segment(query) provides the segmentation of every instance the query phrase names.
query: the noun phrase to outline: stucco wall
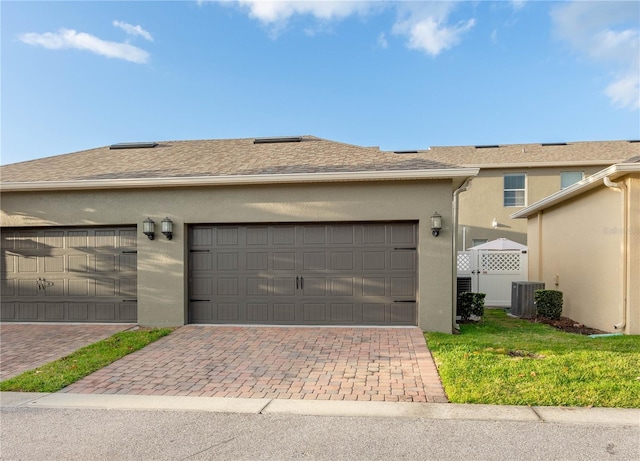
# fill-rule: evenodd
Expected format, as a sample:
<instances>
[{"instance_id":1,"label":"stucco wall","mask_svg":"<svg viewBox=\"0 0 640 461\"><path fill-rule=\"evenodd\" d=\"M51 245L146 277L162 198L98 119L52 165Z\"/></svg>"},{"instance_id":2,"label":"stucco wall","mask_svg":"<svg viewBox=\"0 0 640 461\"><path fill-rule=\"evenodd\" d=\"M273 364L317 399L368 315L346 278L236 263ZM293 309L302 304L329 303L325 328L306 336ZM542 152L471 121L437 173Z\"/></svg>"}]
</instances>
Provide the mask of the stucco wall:
<instances>
[{"instance_id":1,"label":"stucco wall","mask_svg":"<svg viewBox=\"0 0 640 461\"><path fill-rule=\"evenodd\" d=\"M396 181L300 185L239 186L206 188L116 190L86 192L2 193L2 227L121 225L138 225L138 318L141 325L183 325L187 317L187 225L198 223L316 222L415 220L419 222L418 251L418 287L419 325L423 330L452 332L452 259L451 208L452 184L450 180L394 182ZM158 236L151 242L141 233L141 223L147 216L156 221ZM174 238L169 242L159 232L159 223L166 216L174 221ZM443 228L438 239L431 236L430 217L436 210L443 216Z\"/></svg>"},{"instance_id":2,"label":"stucco wall","mask_svg":"<svg viewBox=\"0 0 640 461\"><path fill-rule=\"evenodd\" d=\"M628 278L627 325L627 332L631 334L640 334L640 175L629 176L626 183L629 195L628 230L629 252L628 250L629 265Z\"/></svg>"},{"instance_id":3,"label":"stucco wall","mask_svg":"<svg viewBox=\"0 0 640 461\"><path fill-rule=\"evenodd\" d=\"M504 174L526 173L526 189L527 195L526 204L529 205L554 193L561 189L560 172L583 171L586 177L600 170L605 166L593 166L585 167L570 166L566 167L525 168L515 169L506 168L500 169L482 169L477 177L473 179L471 188L460 195L458 249L463 249L462 227L467 227L466 240L466 248L472 246L472 239L483 239L492 240L502 237L527 245L527 227L526 220L509 218L510 214L519 211L523 207L503 207L503 178ZM492 228L492 222L495 217L499 225L496 229Z\"/></svg>"},{"instance_id":4,"label":"stucco wall","mask_svg":"<svg viewBox=\"0 0 640 461\"><path fill-rule=\"evenodd\" d=\"M602 186L528 218L529 246L529 279L533 281L544 281L547 289L558 289L564 293L564 304L563 315L592 327L611 332L616 331L614 326L623 320L622 307L627 296L627 323L624 333L640 334L638 318L640 307L639 281L640 277L640 209L640 190L637 179L628 179L624 182L630 185L626 193L635 194L635 198L629 195L631 206L627 211L629 219L628 234L624 232L623 194ZM630 264L627 276L627 295L624 294L624 278L623 253L625 234L630 242L628 257Z\"/></svg>"}]
</instances>

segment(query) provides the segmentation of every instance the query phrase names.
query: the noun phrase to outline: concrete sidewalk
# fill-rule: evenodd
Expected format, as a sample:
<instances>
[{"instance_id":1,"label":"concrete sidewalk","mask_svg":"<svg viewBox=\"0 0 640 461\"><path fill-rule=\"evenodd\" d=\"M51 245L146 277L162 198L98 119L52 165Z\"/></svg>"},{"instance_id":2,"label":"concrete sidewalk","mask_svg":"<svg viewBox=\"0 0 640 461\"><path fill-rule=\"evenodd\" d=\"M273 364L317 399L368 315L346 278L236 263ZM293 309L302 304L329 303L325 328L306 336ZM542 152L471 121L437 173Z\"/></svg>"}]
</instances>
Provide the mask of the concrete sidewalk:
<instances>
[{"instance_id":1,"label":"concrete sidewalk","mask_svg":"<svg viewBox=\"0 0 640 461\"><path fill-rule=\"evenodd\" d=\"M161 410L210 412L225 413L301 415L320 416L384 417L408 417L447 420L515 421L530 422L640 426L640 409L506 406L440 403L396 402L328 401L199 397L95 394L45 393L24 393L2 392L0 396L0 407L101 409L136 410Z\"/></svg>"}]
</instances>

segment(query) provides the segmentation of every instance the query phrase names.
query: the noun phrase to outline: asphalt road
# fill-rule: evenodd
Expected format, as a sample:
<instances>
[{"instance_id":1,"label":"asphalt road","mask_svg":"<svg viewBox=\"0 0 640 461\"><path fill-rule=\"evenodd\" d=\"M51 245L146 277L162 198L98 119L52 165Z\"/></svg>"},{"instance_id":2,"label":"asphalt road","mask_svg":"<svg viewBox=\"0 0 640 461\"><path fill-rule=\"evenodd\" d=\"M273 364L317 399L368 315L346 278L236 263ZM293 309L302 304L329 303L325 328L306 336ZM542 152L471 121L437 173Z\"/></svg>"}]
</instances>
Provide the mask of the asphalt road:
<instances>
[{"instance_id":1,"label":"asphalt road","mask_svg":"<svg viewBox=\"0 0 640 461\"><path fill-rule=\"evenodd\" d=\"M0 460L301 460L510 460L640 460L640 426L596 423L563 423L483 420L479 421L416 418L313 416L274 414L244 414L186 411L4 407L0 414Z\"/></svg>"}]
</instances>

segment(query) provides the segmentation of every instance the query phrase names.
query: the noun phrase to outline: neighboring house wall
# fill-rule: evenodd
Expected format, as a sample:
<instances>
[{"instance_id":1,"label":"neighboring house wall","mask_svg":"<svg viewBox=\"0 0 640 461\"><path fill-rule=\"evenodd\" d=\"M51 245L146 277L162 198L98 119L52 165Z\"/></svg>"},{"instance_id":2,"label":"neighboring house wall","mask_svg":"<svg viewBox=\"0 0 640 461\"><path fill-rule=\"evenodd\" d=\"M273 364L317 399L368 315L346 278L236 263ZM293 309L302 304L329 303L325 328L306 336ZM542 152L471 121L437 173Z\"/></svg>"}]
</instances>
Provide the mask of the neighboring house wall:
<instances>
[{"instance_id":1,"label":"neighboring house wall","mask_svg":"<svg viewBox=\"0 0 640 461\"><path fill-rule=\"evenodd\" d=\"M564 293L563 315L591 327L611 332L616 331L614 326L623 320L622 306L626 304L626 326L622 331L628 334L640 334L640 215L640 179L627 176L623 182L628 186L625 192L611 190L603 185L552 207L543 210L528 218L529 280L544 282L547 289L557 289ZM628 265L625 270L623 252L626 237ZM627 213L627 232L624 231L624 213ZM627 203L631 205L624 211L624 193Z\"/></svg>"},{"instance_id":2,"label":"neighboring house wall","mask_svg":"<svg viewBox=\"0 0 640 461\"><path fill-rule=\"evenodd\" d=\"M419 222L418 249L418 324L424 330L452 332L452 270L451 205L453 185L451 180L401 181L324 183L308 185L279 185L138 189L125 190L34 192L6 192L2 194L2 227L138 225L138 320L141 325L181 325L187 322L188 272L188 258L187 225L198 223L254 223L396 221L409 220ZM174 221L174 238L169 242L159 233L152 242L141 233L141 223L147 216L159 223L165 216ZM443 216L443 228L439 237L431 237L430 217L436 210Z\"/></svg>"},{"instance_id":3,"label":"neighboring house wall","mask_svg":"<svg viewBox=\"0 0 640 461\"><path fill-rule=\"evenodd\" d=\"M526 175L526 206L554 193L561 190L561 173L582 171L586 177L600 170L607 165L585 166L570 165L558 167L488 168L481 168L480 172L477 177L473 179L471 188L460 195L459 218L460 227L457 238L457 245L460 250L464 250L463 242L467 248L473 246L473 239L483 239L489 241L502 237L527 245L527 225L525 220L512 219L508 216L524 207L505 207L503 201L504 175L522 173ZM493 229L492 224L494 217L497 222L497 227ZM463 239L463 230L466 226L466 235Z\"/></svg>"}]
</instances>

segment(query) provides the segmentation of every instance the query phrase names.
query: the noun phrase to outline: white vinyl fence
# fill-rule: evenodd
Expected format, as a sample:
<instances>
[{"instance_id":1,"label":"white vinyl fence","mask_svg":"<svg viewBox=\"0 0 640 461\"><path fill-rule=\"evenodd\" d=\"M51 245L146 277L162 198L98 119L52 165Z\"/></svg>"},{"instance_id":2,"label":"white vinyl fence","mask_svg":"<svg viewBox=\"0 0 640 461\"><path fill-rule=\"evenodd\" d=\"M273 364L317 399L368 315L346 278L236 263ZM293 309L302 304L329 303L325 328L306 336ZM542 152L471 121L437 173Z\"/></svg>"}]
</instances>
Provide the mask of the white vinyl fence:
<instances>
[{"instance_id":1,"label":"white vinyl fence","mask_svg":"<svg viewBox=\"0 0 640 461\"><path fill-rule=\"evenodd\" d=\"M505 251L501 250L471 250L469 251L459 251L457 257L457 274L459 281L458 286L464 286L464 279L470 278L471 292L486 293L485 306L510 307L512 286L511 281L528 281L528 256L526 250Z\"/></svg>"}]
</instances>

